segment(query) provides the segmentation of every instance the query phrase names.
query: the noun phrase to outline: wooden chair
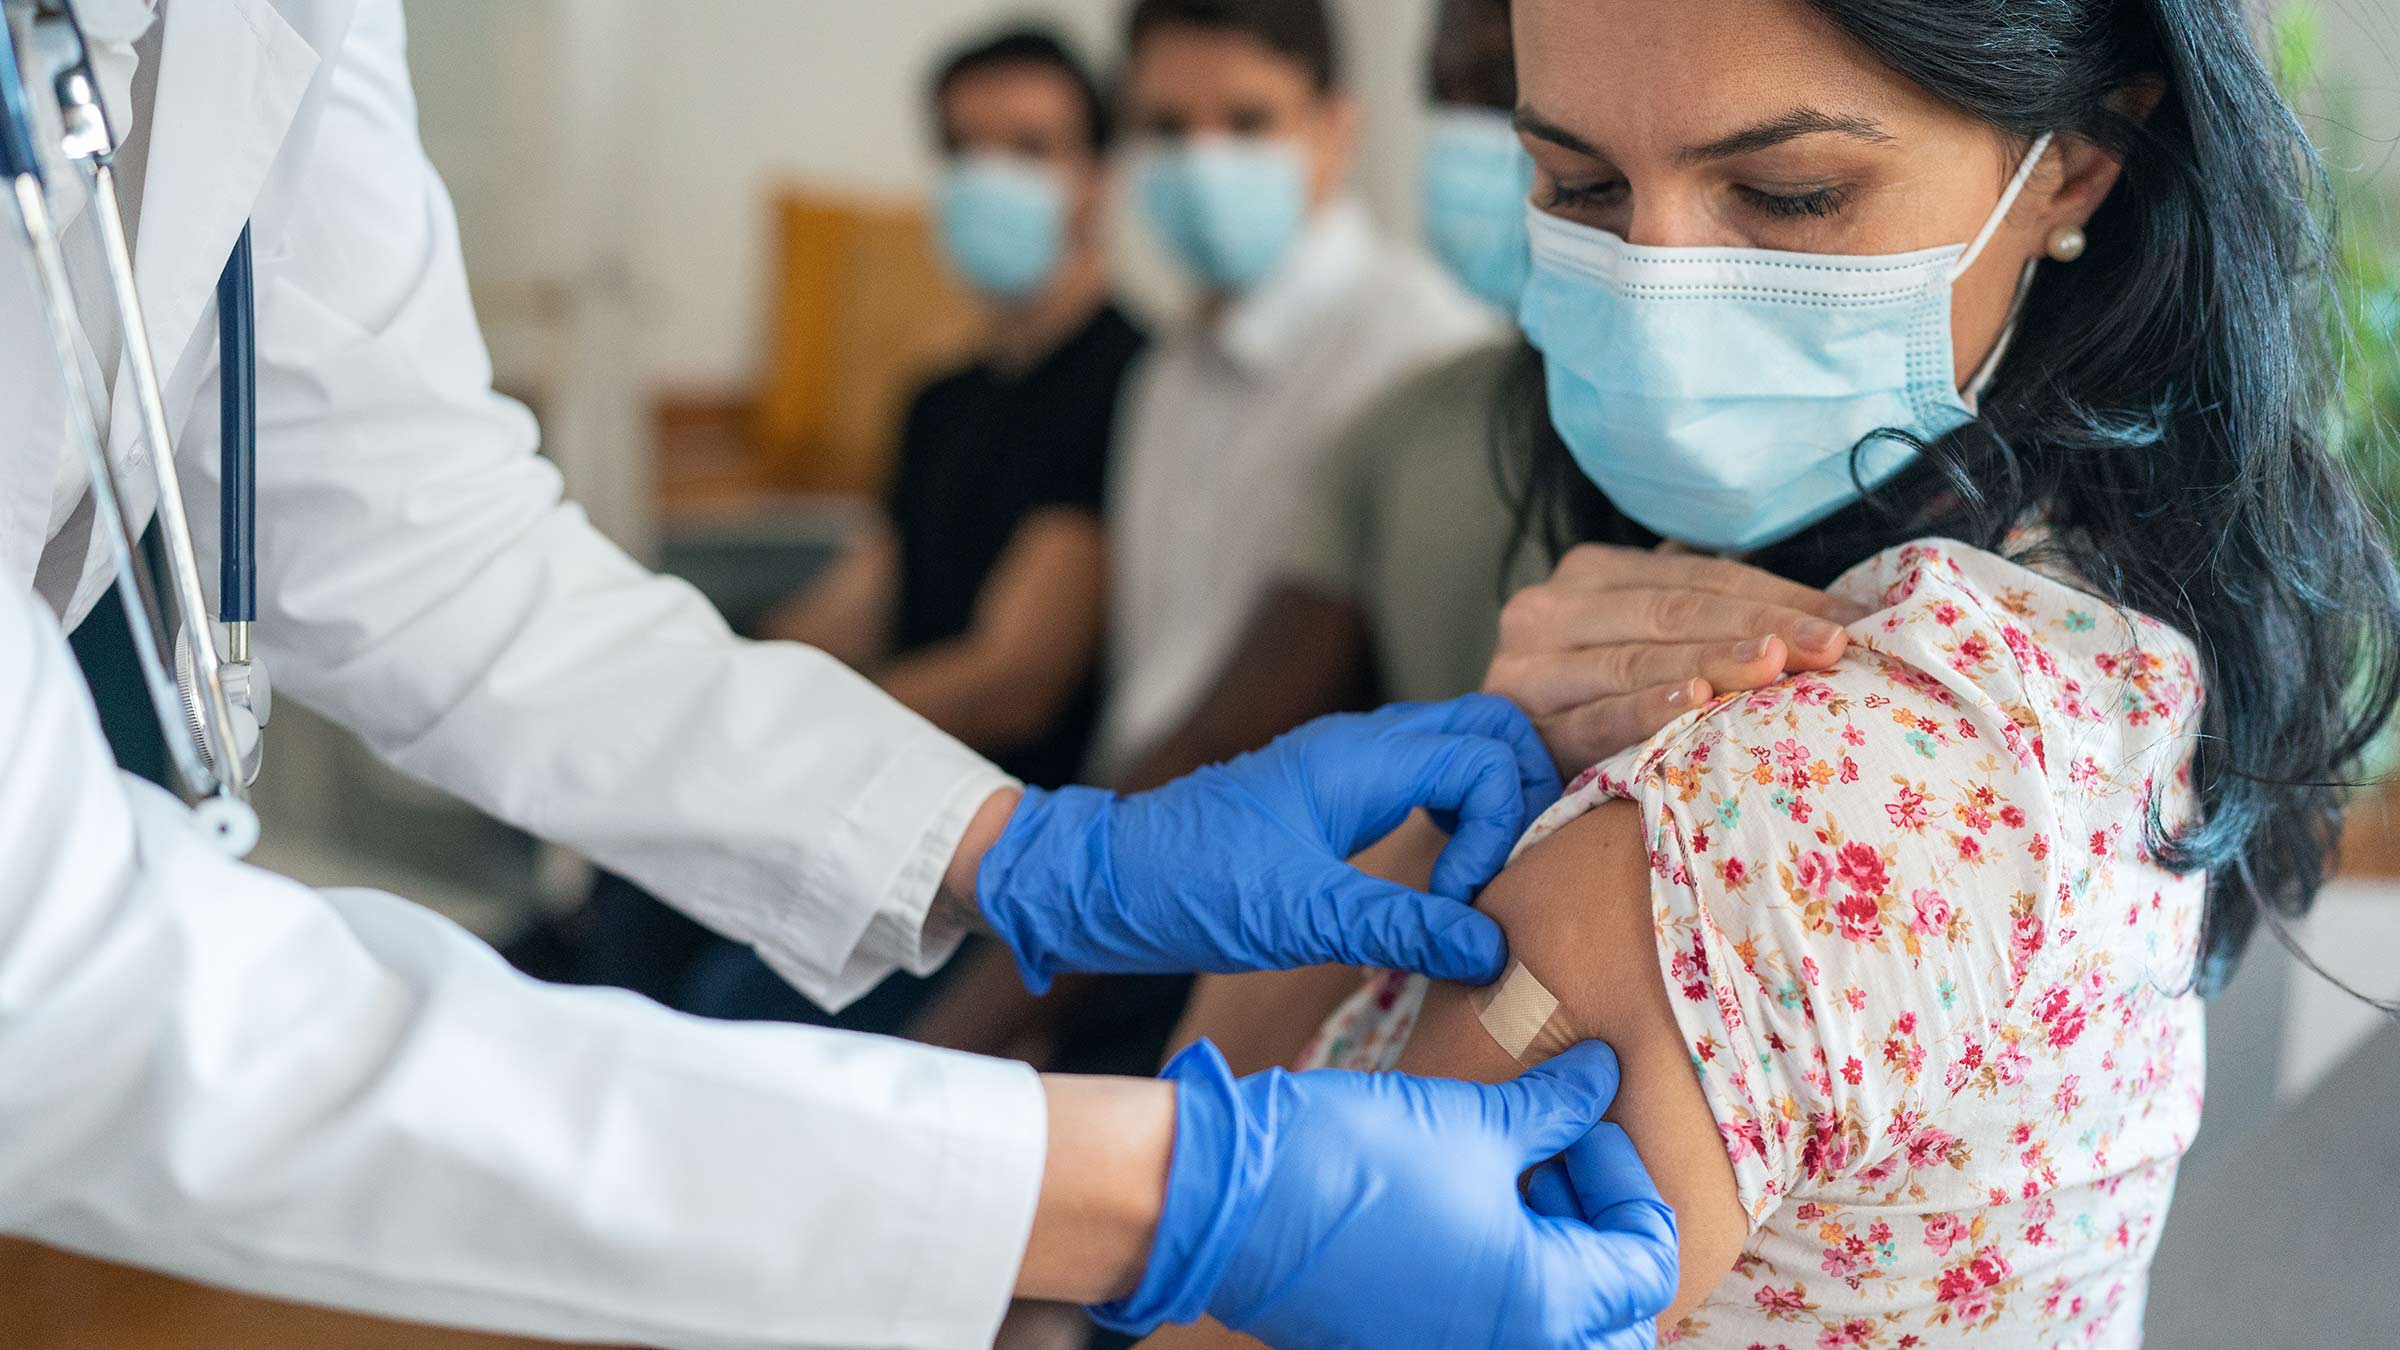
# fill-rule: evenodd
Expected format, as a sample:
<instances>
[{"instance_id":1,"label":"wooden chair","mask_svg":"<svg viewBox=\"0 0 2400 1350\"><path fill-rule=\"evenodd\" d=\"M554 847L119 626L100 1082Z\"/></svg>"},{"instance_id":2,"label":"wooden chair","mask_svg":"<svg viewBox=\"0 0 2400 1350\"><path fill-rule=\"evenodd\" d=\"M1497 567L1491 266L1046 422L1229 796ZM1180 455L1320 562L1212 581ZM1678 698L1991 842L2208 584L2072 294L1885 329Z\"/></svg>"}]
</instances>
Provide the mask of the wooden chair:
<instances>
[{"instance_id":1,"label":"wooden chair","mask_svg":"<svg viewBox=\"0 0 2400 1350\"><path fill-rule=\"evenodd\" d=\"M966 358L981 326L976 303L943 266L924 213L915 206L794 188L778 192L772 202L774 262L763 284L768 313L756 395L731 405L665 398L659 406L663 494L670 509L694 501L798 493L859 494L881 490L907 400L930 374Z\"/></svg>"}]
</instances>

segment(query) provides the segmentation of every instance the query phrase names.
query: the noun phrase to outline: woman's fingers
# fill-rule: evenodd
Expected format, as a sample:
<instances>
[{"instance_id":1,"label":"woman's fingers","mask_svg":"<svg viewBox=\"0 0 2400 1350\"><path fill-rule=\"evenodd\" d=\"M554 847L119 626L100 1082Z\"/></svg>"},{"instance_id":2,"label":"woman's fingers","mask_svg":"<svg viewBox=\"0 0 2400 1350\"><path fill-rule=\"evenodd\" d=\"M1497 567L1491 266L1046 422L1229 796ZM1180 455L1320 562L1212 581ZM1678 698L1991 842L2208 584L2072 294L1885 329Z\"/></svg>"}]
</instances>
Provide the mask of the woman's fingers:
<instances>
[{"instance_id":1,"label":"woman's fingers","mask_svg":"<svg viewBox=\"0 0 2400 1350\"><path fill-rule=\"evenodd\" d=\"M1594 701L1552 718L1535 719L1562 773L1573 775L1649 738L1660 729L1713 698L1715 693L1704 681L1692 680L1677 685Z\"/></svg>"},{"instance_id":2,"label":"woman's fingers","mask_svg":"<svg viewBox=\"0 0 2400 1350\"><path fill-rule=\"evenodd\" d=\"M1692 590L1741 599L1850 623L1867 613L1862 607L1815 589L1731 560L1671 550L1642 550L1587 543L1568 551L1553 574L1553 583L1611 589Z\"/></svg>"},{"instance_id":3,"label":"woman's fingers","mask_svg":"<svg viewBox=\"0 0 2400 1350\"><path fill-rule=\"evenodd\" d=\"M1841 657L1850 640L1842 625L1863 616L1860 607L1738 563L1702 556L1587 545L1568 552L1549 582L1522 591L1506 605L1485 691L1505 697L1532 716L1562 773L1571 773L1646 738L1712 696L1758 689L1792 672L1826 669Z\"/></svg>"},{"instance_id":4,"label":"woman's fingers","mask_svg":"<svg viewBox=\"0 0 2400 1350\"><path fill-rule=\"evenodd\" d=\"M1637 643L1733 642L1771 636L1783 637L1797 653L1837 655L1843 631L1837 622L1809 610L1749 600L1691 588L1601 588L1550 584L1527 589L1511 599L1502 612L1499 651L1504 655Z\"/></svg>"},{"instance_id":5,"label":"woman's fingers","mask_svg":"<svg viewBox=\"0 0 2400 1350\"><path fill-rule=\"evenodd\" d=\"M1587 768L1642 742L1714 696L1714 690L1696 681L1664 691L1606 699L1576 709L1544 725L1545 737L1562 766L1571 763Z\"/></svg>"},{"instance_id":6,"label":"woman's fingers","mask_svg":"<svg viewBox=\"0 0 2400 1350\"><path fill-rule=\"evenodd\" d=\"M1794 669L1816 668L1796 660L1789 644L1777 636L1728 642L1669 644L1625 644L1496 660L1489 684L1536 717L1555 716L1602 700L1661 690L1695 680L1711 685L1716 693L1743 692L1765 686Z\"/></svg>"}]
</instances>

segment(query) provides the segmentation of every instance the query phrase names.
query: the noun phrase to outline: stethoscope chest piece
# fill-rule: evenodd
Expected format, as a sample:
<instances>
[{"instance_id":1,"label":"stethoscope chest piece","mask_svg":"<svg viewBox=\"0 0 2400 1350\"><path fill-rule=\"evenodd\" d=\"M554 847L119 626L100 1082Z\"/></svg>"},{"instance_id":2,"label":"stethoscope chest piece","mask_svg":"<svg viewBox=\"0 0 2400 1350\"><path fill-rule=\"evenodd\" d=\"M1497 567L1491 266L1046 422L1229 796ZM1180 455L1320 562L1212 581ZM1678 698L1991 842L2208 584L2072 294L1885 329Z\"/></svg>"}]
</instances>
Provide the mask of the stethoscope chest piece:
<instances>
[{"instance_id":1,"label":"stethoscope chest piece","mask_svg":"<svg viewBox=\"0 0 2400 1350\"><path fill-rule=\"evenodd\" d=\"M212 622L208 625L218 650L225 653L218 668L231 714L232 753L229 758L209 725L198 696L199 684L194 664L190 629L178 630L175 645L175 680L185 721L212 771L236 776L245 788L256 785L263 761L263 730L272 715L272 689L265 665L232 648L227 639L230 625Z\"/></svg>"}]
</instances>

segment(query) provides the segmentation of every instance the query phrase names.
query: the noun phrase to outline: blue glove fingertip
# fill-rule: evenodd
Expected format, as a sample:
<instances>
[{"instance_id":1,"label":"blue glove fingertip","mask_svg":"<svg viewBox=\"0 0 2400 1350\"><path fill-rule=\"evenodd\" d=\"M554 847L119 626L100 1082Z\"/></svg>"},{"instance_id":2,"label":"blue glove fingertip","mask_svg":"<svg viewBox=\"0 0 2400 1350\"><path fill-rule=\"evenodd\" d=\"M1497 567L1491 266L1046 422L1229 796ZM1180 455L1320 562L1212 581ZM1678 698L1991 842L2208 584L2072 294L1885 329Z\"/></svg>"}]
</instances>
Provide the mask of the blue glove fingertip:
<instances>
[{"instance_id":1,"label":"blue glove fingertip","mask_svg":"<svg viewBox=\"0 0 2400 1350\"><path fill-rule=\"evenodd\" d=\"M1463 905L1457 905L1453 919L1439 935L1441 964L1447 967L1433 978L1479 987L1487 986L1498 980L1505 971L1509 954L1505 934L1498 924L1487 916Z\"/></svg>"}]
</instances>

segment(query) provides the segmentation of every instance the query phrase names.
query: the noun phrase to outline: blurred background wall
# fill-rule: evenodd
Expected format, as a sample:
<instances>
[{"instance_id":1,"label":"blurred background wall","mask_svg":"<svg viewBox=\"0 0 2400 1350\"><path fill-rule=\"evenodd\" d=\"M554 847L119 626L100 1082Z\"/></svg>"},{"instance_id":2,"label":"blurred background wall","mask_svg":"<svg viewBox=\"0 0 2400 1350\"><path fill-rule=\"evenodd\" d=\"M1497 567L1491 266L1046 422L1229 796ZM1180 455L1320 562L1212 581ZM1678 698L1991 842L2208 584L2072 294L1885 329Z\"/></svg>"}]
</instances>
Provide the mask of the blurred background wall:
<instances>
[{"instance_id":1,"label":"blurred background wall","mask_svg":"<svg viewBox=\"0 0 2400 1350\"><path fill-rule=\"evenodd\" d=\"M759 277L770 257L761 192L780 181L908 200L928 186L934 166L924 125L923 88L929 65L958 41L1017 18L1050 22L1106 67L1119 39L1124 0L679 0L671 5L614 0L407 0L426 141L456 194L478 278L509 286L569 282L574 264L621 263L649 321L639 347L643 377L686 392L740 390L755 376L761 325ZM1403 228L1413 221L1411 166L1420 120L1422 46L1431 0L1338 0L1355 85L1367 106L1368 135L1359 184L1380 214ZM615 207L599 219L551 220L523 208L528 194L562 206L604 186ZM559 53L572 53L584 69L557 69Z\"/></svg>"}]
</instances>

